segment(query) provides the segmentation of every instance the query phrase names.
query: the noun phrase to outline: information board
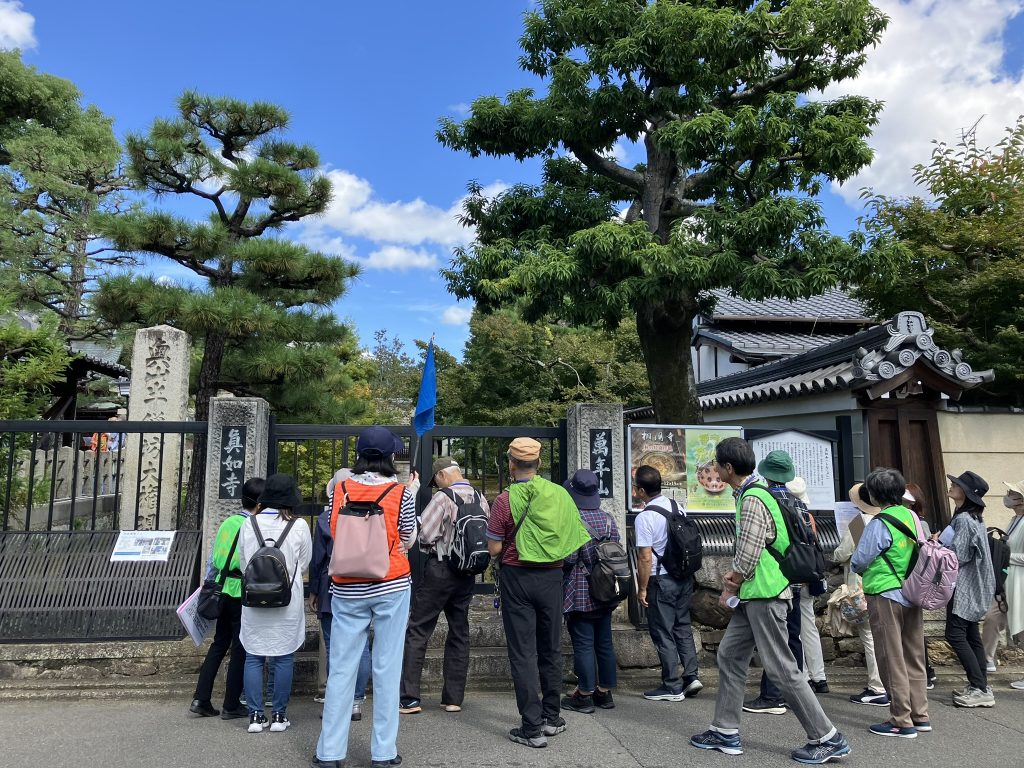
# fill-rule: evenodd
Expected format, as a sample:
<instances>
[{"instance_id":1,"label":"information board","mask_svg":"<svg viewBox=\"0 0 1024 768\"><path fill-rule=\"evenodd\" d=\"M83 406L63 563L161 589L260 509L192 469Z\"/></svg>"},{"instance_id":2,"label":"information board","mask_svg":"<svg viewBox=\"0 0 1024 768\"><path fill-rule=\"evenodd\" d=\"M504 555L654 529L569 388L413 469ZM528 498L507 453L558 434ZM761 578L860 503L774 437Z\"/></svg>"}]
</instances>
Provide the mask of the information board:
<instances>
[{"instance_id":1,"label":"information board","mask_svg":"<svg viewBox=\"0 0 1024 768\"><path fill-rule=\"evenodd\" d=\"M758 462L773 450L782 450L789 454L793 461L797 475L805 480L811 510L833 510L836 504L835 477L833 455L833 444L831 440L794 430L787 430L753 439L751 442Z\"/></svg>"}]
</instances>

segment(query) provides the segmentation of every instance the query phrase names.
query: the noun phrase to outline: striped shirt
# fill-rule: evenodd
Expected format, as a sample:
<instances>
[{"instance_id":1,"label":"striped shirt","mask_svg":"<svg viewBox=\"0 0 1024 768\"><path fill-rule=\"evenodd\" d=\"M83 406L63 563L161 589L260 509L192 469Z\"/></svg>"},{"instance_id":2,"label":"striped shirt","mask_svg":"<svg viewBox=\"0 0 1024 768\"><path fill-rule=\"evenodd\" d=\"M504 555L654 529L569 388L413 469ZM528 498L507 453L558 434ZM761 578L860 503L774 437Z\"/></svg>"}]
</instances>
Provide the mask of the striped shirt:
<instances>
[{"instance_id":1,"label":"striped shirt","mask_svg":"<svg viewBox=\"0 0 1024 768\"><path fill-rule=\"evenodd\" d=\"M444 558L450 554L454 536L454 522L458 513L458 505L444 492L438 491L433 496L421 514L418 538L422 551ZM463 500L469 502L478 494L468 481L463 480L450 484L449 489ZM488 516L489 508L486 499L480 493L479 501L483 514Z\"/></svg>"},{"instance_id":2,"label":"striped shirt","mask_svg":"<svg viewBox=\"0 0 1024 768\"><path fill-rule=\"evenodd\" d=\"M331 582L331 595L344 599L358 599L375 597L411 588L411 579L409 574L387 581L372 581L341 584ZM400 538L407 548L413 542L416 532L415 492L408 487L403 487L401 503L398 521L398 532ZM388 477L369 472L351 476L350 481L367 486L384 485L397 482L396 477ZM328 508L333 510L333 498L334 488L328 496Z\"/></svg>"}]
</instances>

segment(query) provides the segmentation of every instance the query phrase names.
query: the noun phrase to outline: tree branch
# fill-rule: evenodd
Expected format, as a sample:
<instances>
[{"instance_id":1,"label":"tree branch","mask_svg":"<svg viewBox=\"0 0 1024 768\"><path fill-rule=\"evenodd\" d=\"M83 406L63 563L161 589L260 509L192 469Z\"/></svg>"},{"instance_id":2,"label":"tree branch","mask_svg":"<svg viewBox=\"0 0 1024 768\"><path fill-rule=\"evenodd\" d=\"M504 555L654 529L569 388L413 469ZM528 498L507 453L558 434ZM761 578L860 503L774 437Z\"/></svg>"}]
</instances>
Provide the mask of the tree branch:
<instances>
[{"instance_id":1,"label":"tree branch","mask_svg":"<svg viewBox=\"0 0 1024 768\"><path fill-rule=\"evenodd\" d=\"M590 170L612 180L637 192L643 192L644 178L641 173L624 167L610 159L601 155L592 149L565 142L566 147Z\"/></svg>"}]
</instances>

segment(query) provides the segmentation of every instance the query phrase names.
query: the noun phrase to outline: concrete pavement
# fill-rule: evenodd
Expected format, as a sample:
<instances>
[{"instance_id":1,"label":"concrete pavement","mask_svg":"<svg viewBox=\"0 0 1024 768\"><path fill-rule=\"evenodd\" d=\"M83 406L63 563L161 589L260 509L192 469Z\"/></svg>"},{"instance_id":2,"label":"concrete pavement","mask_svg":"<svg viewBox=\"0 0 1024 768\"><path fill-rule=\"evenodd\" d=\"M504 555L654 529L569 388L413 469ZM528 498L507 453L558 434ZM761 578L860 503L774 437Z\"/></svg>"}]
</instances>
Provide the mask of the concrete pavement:
<instances>
[{"instance_id":1,"label":"concrete pavement","mask_svg":"<svg viewBox=\"0 0 1024 768\"><path fill-rule=\"evenodd\" d=\"M745 755L734 757L694 749L686 743L689 736L704 729L711 718L715 691L709 688L693 699L678 703L647 702L635 691L616 692L617 709L589 715L565 713L569 729L540 750L512 744L504 735L517 721L512 693L471 693L461 714L446 714L437 707L436 697L427 697L423 714L402 717L399 748L407 766L444 766L451 768L591 767L598 768L658 768L682 765L738 768L794 765L788 753L806 739L793 715L744 715L742 734ZM5 737L0 753L0 767L109 768L120 766L135 768L252 768L308 765L320 729L319 705L304 695L293 700L288 711L294 726L286 733L248 734L245 721L196 718L187 712L188 700L160 699L13 701L0 703L0 719ZM864 766L966 766L1019 764L1024 738L1024 692L1012 691L999 683L996 707L990 710L956 710L950 703L952 684L939 684L931 698L931 718L935 731L910 740L877 737L866 732L867 725L885 719L888 710L849 703L846 690L821 696L825 709L849 739L854 750L847 763ZM371 724L368 707L362 723L353 723L348 766L368 766Z\"/></svg>"}]
</instances>

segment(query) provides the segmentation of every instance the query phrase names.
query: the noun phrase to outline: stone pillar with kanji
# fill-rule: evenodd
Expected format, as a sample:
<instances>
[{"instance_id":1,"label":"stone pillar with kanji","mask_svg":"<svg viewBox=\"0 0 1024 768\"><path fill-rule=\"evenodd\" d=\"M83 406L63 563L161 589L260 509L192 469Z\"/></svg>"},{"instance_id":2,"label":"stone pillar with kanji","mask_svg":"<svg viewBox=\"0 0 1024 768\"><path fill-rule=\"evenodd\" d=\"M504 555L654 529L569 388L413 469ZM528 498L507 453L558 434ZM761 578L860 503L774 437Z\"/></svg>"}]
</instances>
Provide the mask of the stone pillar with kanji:
<instances>
[{"instance_id":1,"label":"stone pillar with kanji","mask_svg":"<svg viewBox=\"0 0 1024 768\"><path fill-rule=\"evenodd\" d=\"M614 518L621 532L625 532L628 501L626 497L623 410L621 404L578 404L570 407L567 414L567 470L570 477L577 469L591 469L598 477L602 508Z\"/></svg>"},{"instance_id":2,"label":"stone pillar with kanji","mask_svg":"<svg viewBox=\"0 0 1024 768\"><path fill-rule=\"evenodd\" d=\"M219 527L223 520L241 510L242 488L248 478L266 476L270 411L269 404L263 398L226 396L211 398L208 422L207 453L203 515L203 544L202 561L205 567Z\"/></svg>"}]
</instances>

